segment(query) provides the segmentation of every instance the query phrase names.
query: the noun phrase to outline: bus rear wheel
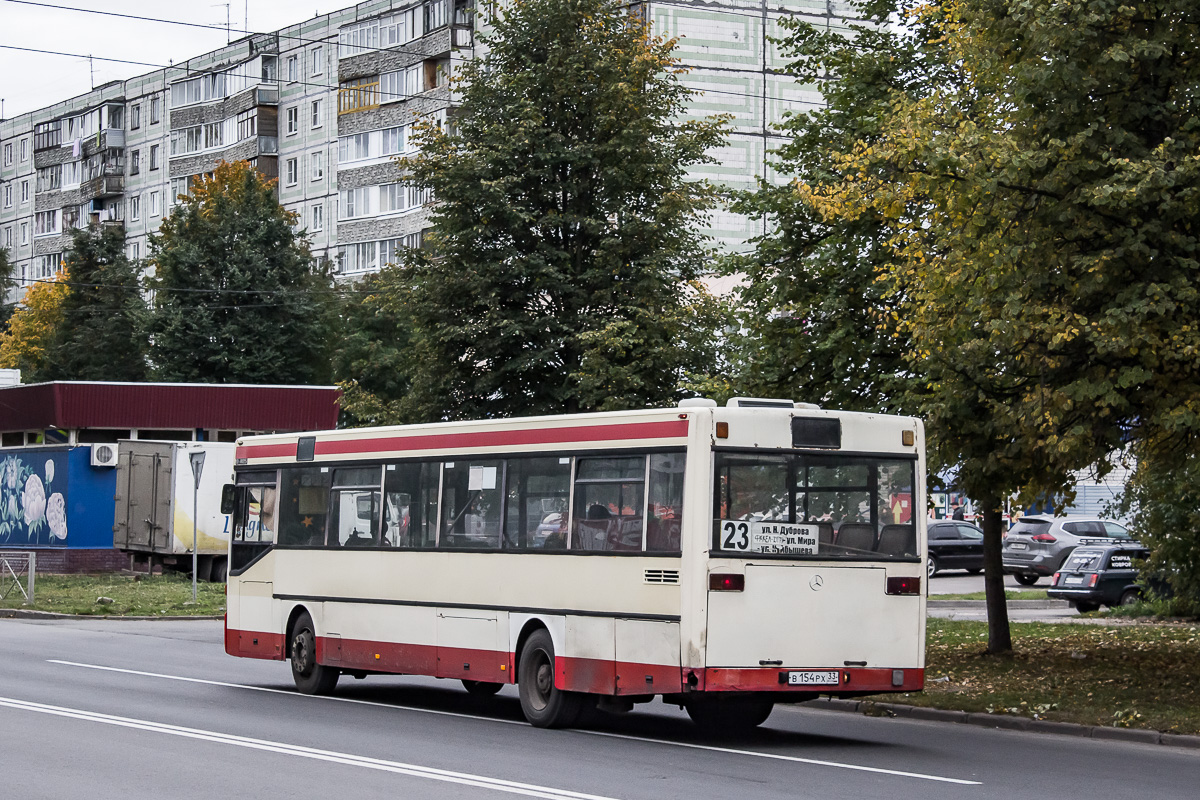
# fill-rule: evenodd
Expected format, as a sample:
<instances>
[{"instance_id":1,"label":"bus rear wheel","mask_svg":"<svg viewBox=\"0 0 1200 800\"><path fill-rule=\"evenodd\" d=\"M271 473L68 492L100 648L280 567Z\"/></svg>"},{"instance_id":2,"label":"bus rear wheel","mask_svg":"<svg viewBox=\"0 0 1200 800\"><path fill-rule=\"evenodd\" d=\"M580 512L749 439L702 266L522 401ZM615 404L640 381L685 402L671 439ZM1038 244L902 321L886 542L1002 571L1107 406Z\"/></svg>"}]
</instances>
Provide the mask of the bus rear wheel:
<instances>
[{"instance_id":1,"label":"bus rear wheel","mask_svg":"<svg viewBox=\"0 0 1200 800\"><path fill-rule=\"evenodd\" d=\"M290 634L290 653L292 672L295 684L301 693L313 695L321 695L330 694L336 686L340 674L339 670L318 664L316 658L316 643L315 630L310 616L305 612L295 621Z\"/></svg>"},{"instance_id":2,"label":"bus rear wheel","mask_svg":"<svg viewBox=\"0 0 1200 800\"><path fill-rule=\"evenodd\" d=\"M554 686L555 658L552 638L544 628L531 634L522 650L518 667L518 685L520 701L524 715L532 726L544 728L568 727L577 720L583 708L583 697L576 693L559 690Z\"/></svg>"},{"instance_id":3,"label":"bus rear wheel","mask_svg":"<svg viewBox=\"0 0 1200 800\"><path fill-rule=\"evenodd\" d=\"M685 708L690 718L700 727L709 733L746 732L760 725L773 713L774 701L753 697L690 697L685 703Z\"/></svg>"}]
</instances>

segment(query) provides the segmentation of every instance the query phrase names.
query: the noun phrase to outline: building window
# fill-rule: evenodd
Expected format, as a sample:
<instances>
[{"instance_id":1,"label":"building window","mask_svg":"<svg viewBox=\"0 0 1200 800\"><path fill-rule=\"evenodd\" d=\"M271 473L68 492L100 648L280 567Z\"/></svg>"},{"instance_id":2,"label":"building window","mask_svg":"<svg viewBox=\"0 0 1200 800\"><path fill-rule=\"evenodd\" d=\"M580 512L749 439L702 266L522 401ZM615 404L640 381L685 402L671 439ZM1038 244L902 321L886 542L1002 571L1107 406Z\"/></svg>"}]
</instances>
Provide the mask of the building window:
<instances>
[{"instance_id":1,"label":"building window","mask_svg":"<svg viewBox=\"0 0 1200 800\"><path fill-rule=\"evenodd\" d=\"M339 164L371 158L370 133L363 133L339 137Z\"/></svg>"},{"instance_id":2,"label":"building window","mask_svg":"<svg viewBox=\"0 0 1200 800\"><path fill-rule=\"evenodd\" d=\"M322 100L314 100L311 104L311 126L313 129L322 127L322 117L321 113L322 107Z\"/></svg>"},{"instance_id":3,"label":"building window","mask_svg":"<svg viewBox=\"0 0 1200 800\"><path fill-rule=\"evenodd\" d=\"M286 110L286 131L287 135L295 135L298 131L298 108L293 107Z\"/></svg>"},{"instance_id":4,"label":"building window","mask_svg":"<svg viewBox=\"0 0 1200 800\"><path fill-rule=\"evenodd\" d=\"M324 69L323 56L323 46L317 46L311 49L310 55L312 75L317 76L323 74Z\"/></svg>"},{"instance_id":5,"label":"building window","mask_svg":"<svg viewBox=\"0 0 1200 800\"><path fill-rule=\"evenodd\" d=\"M140 242L134 242L130 244L129 251L129 257L132 261L136 261L140 259Z\"/></svg>"},{"instance_id":6,"label":"building window","mask_svg":"<svg viewBox=\"0 0 1200 800\"><path fill-rule=\"evenodd\" d=\"M257 109L252 109L238 114L237 121L237 137L239 141L254 137L257 132Z\"/></svg>"},{"instance_id":7,"label":"building window","mask_svg":"<svg viewBox=\"0 0 1200 800\"><path fill-rule=\"evenodd\" d=\"M7 226L4 231L4 246L6 249L12 247L12 226Z\"/></svg>"},{"instance_id":8,"label":"building window","mask_svg":"<svg viewBox=\"0 0 1200 800\"><path fill-rule=\"evenodd\" d=\"M294 82L298 80L299 71L297 55L287 57L286 64L287 80L290 82Z\"/></svg>"},{"instance_id":9,"label":"building window","mask_svg":"<svg viewBox=\"0 0 1200 800\"><path fill-rule=\"evenodd\" d=\"M141 104L134 104L131 108L131 130L138 130L141 126Z\"/></svg>"},{"instance_id":10,"label":"building window","mask_svg":"<svg viewBox=\"0 0 1200 800\"><path fill-rule=\"evenodd\" d=\"M383 155L393 155L403 153L406 148L406 128L402 126L385 129L382 132L382 142L383 146L382 151Z\"/></svg>"},{"instance_id":11,"label":"building window","mask_svg":"<svg viewBox=\"0 0 1200 800\"><path fill-rule=\"evenodd\" d=\"M140 172L140 150L132 150L130 158L130 175L138 175Z\"/></svg>"},{"instance_id":12,"label":"building window","mask_svg":"<svg viewBox=\"0 0 1200 800\"><path fill-rule=\"evenodd\" d=\"M323 152L318 151L310 153L311 176L311 180L316 181L323 179Z\"/></svg>"},{"instance_id":13,"label":"building window","mask_svg":"<svg viewBox=\"0 0 1200 800\"><path fill-rule=\"evenodd\" d=\"M323 231L323 205L319 204L311 207L311 230L315 232Z\"/></svg>"},{"instance_id":14,"label":"building window","mask_svg":"<svg viewBox=\"0 0 1200 800\"><path fill-rule=\"evenodd\" d=\"M12 208L12 185L4 185L4 202L3 204L5 208Z\"/></svg>"},{"instance_id":15,"label":"building window","mask_svg":"<svg viewBox=\"0 0 1200 800\"><path fill-rule=\"evenodd\" d=\"M11 166L13 159L13 152L11 143L5 143L3 149L3 166Z\"/></svg>"},{"instance_id":16,"label":"building window","mask_svg":"<svg viewBox=\"0 0 1200 800\"><path fill-rule=\"evenodd\" d=\"M134 195L129 198L128 202L129 216L131 221L136 221L140 220L140 195Z\"/></svg>"},{"instance_id":17,"label":"building window","mask_svg":"<svg viewBox=\"0 0 1200 800\"><path fill-rule=\"evenodd\" d=\"M21 245L27 245L29 240L29 227L27 222L22 222L20 226L20 240Z\"/></svg>"},{"instance_id":18,"label":"building window","mask_svg":"<svg viewBox=\"0 0 1200 800\"><path fill-rule=\"evenodd\" d=\"M373 202L377 196L378 187L372 186L340 191L339 211L341 219L352 219L371 215L373 211Z\"/></svg>"},{"instance_id":19,"label":"building window","mask_svg":"<svg viewBox=\"0 0 1200 800\"><path fill-rule=\"evenodd\" d=\"M159 157L160 145L154 144L156 145L151 145L149 153L149 166L150 170L157 170L160 166L160 161Z\"/></svg>"},{"instance_id":20,"label":"building window","mask_svg":"<svg viewBox=\"0 0 1200 800\"><path fill-rule=\"evenodd\" d=\"M160 199L161 195L159 191L152 191L150 194L150 216L154 217L161 215L161 210Z\"/></svg>"},{"instance_id":21,"label":"building window","mask_svg":"<svg viewBox=\"0 0 1200 800\"><path fill-rule=\"evenodd\" d=\"M155 97L150 100L150 124L156 124L160 122L161 98Z\"/></svg>"},{"instance_id":22,"label":"building window","mask_svg":"<svg viewBox=\"0 0 1200 800\"><path fill-rule=\"evenodd\" d=\"M39 236L57 234L60 232L60 215L59 210L43 211L35 213L35 236Z\"/></svg>"},{"instance_id":23,"label":"building window","mask_svg":"<svg viewBox=\"0 0 1200 800\"><path fill-rule=\"evenodd\" d=\"M20 142L20 160L22 163L28 161L29 139L22 139Z\"/></svg>"},{"instance_id":24,"label":"building window","mask_svg":"<svg viewBox=\"0 0 1200 800\"><path fill-rule=\"evenodd\" d=\"M217 148L223 146L223 122L204 124L204 137L205 139L204 148L207 149Z\"/></svg>"},{"instance_id":25,"label":"building window","mask_svg":"<svg viewBox=\"0 0 1200 800\"><path fill-rule=\"evenodd\" d=\"M28 203L29 199L29 184L28 180L23 180L21 184L21 195L20 202L24 204Z\"/></svg>"},{"instance_id":26,"label":"building window","mask_svg":"<svg viewBox=\"0 0 1200 800\"><path fill-rule=\"evenodd\" d=\"M295 185L298 181L298 159L293 158L286 161L286 185Z\"/></svg>"},{"instance_id":27,"label":"building window","mask_svg":"<svg viewBox=\"0 0 1200 800\"><path fill-rule=\"evenodd\" d=\"M339 258L339 271L343 273L355 273L375 269L377 256L376 243L372 241L342 246L338 248Z\"/></svg>"}]
</instances>

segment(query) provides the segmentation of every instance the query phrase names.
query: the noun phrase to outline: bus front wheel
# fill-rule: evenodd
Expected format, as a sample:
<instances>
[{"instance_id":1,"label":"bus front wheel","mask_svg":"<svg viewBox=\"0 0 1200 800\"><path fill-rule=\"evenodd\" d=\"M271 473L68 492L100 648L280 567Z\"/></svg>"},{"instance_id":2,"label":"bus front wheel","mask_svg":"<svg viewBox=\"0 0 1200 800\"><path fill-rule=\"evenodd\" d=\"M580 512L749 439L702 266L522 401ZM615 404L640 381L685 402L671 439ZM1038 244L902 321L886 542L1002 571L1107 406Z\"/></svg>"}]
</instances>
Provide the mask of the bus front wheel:
<instances>
[{"instance_id":1,"label":"bus front wheel","mask_svg":"<svg viewBox=\"0 0 1200 800\"><path fill-rule=\"evenodd\" d=\"M292 672L295 684L301 693L315 695L323 695L331 693L338 682L339 670L318 664L316 658L316 639L312 619L306 612L296 620L290 635L290 652Z\"/></svg>"},{"instance_id":2,"label":"bus front wheel","mask_svg":"<svg viewBox=\"0 0 1200 800\"><path fill-rule=\"evenodd\" d=\"M518 685L520 701L524 715L531 725L544 728L567 727L575 723L583 708L583 697L576 693L559 690L554 686L555 662L553 643L548 631L541 629L531 634L521 653L518 669Z\"/></svg>"},{"instance_id":3,"label":"bus front wheel","mask_svg":"<svg viewBox=\"0 0 1200 800\"><path fill-rule=\"evenodd\" d=\"M685 708L692 721L709 733L742 732L752 729L762 724L770 715L774 706L773 701L754 697L721 697L690 697L685 704Z\"/></svg>"}]
</instances>

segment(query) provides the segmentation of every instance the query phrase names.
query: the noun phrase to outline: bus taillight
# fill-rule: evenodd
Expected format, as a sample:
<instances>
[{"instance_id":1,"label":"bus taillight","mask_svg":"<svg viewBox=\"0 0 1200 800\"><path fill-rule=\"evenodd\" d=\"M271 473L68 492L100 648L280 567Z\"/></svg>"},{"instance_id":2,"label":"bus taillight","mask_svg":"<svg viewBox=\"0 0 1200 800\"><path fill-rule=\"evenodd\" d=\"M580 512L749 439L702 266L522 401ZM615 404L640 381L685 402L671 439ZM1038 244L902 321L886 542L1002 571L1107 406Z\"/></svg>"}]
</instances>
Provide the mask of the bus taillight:
<instances>
[{"instance_id":1,"label":"bus taillight","mask_svg":"<svg viewBox=\"0 0 1200 800\"><path fill-rule=\"evenodd\" d=\"M710 575L709 587L711 591L744 591L745 577L743 574L722 574L714 573Z\"/></svg>"},{"instance_id":2,"label":"bus taillight","mask_svg":"<svg viewBox=\"0 0 1200 800\"><path fill-rule=\"evenodd\" d=\"M918 577L888 577L886 584L886 593L890 595L918 595L921 591L921 579Z\"/></svg>"}]
</instances>

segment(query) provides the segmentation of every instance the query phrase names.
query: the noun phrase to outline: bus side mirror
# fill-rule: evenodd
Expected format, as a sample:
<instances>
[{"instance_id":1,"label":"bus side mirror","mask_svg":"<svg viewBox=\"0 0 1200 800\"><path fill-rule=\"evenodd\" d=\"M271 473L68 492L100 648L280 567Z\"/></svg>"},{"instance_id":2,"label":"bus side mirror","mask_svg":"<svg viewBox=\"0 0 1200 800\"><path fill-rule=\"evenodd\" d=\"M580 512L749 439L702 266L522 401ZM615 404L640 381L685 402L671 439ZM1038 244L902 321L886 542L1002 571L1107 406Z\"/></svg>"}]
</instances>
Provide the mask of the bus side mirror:
<instances>
[{"instance_id":1,"label":"bus side mirror","mask_svg":"<svg viewBox=\"0 0 1200 800\"><path fill-rule=\"evenodd\" d=\"M225 484L222 488L220 507L220 512L226 515L233 514L235 510L236 485L232 484Z\"/></svg>"}]
</instances>

